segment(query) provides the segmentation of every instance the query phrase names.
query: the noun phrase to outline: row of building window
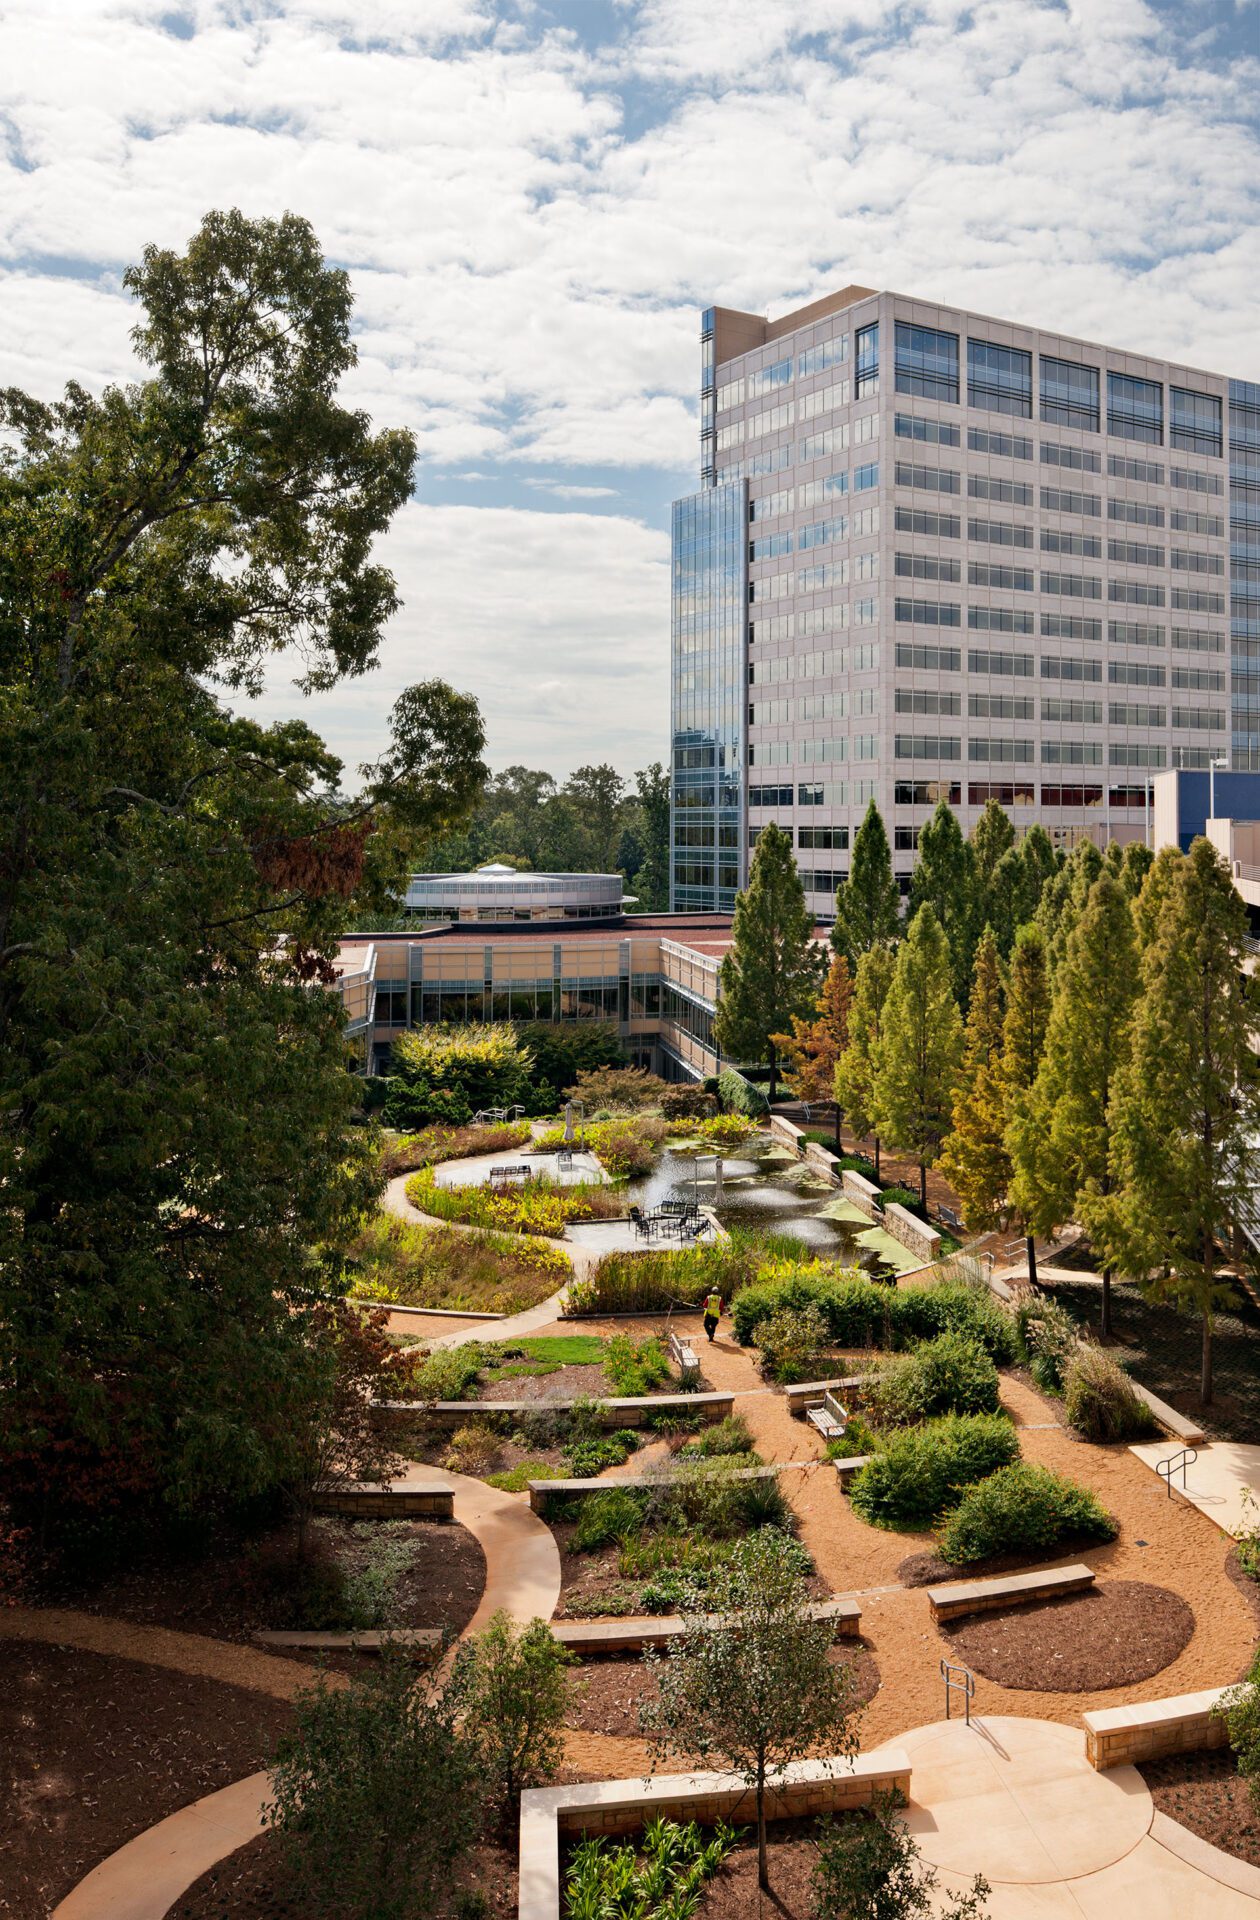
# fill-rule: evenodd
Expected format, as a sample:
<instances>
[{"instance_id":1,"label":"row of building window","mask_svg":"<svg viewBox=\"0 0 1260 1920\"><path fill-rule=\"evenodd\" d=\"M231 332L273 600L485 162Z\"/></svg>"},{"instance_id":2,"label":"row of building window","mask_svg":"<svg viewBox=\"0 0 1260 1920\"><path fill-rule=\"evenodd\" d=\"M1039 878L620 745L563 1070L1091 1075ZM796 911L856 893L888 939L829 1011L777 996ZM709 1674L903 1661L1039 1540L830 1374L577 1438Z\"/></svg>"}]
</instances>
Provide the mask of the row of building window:
<instances>
[{"instance_id":1,"label":"row of building window","mask_svg":"<svg viewBox=\"0 0 1260 1920\"><path fill-rule=\"evenodd\" d=\"M962 471L904 460L894 461L894 484L905 488L955 495L962 494ZM1036 491L1031 483L990 475L968 473L967 497L1032 507ZM1095 493L1052 485L1041 485L1039 492L1041 509L1097 518L1102 514L1102 497ZM1109 517L1137 523L1163 525L1163 510L1143 503L1109 499ZM1171 485L1184 491L1191 491L1189 476L1174 467ZM1203 531L1212 526L1218 537L1225 533L1221 520L1205 516ZM1190 516L1187 524L1199 529L1199 516Z\"/></svg>"},{"instance_id":2,"label":"row of building window","mask_svg":"<svg viewBox=\"0 0 1260 1920\"><path fill-rule=\"evenodd\" d=\"M1201 589L1173 588L1169 597L1161 583L1114 580L1108 581L1106 598L1110 603L1158 609L1169 605L1175 611L1221 614L1226 611L1225 594ZM963 624L960 604L898 597L893 604L896 624L956 628ZM968 608L968 627L1032 633L1035 617L1030 609ZM1102 581L1093 577L1041 572L1041 592L1059 597L1091 600L1102 599ZM1025 585L1017 570L993 568L992 574L1013 573L1012 580L972 578L971 584L997 586L1008 585L1014 590ZM1032 590L1032 581L1028 578L1025 590Z\"/></svg>"},{"instance_id":3,"label":"row of building window","mask_svg":"<svg viewBox=\"0 0 1260 1920\"><path fill-rule=\"evenodd\" d=\"M1039 756L1030 740L1005 738L970 738L965 744L958 736L896 735L893 754L897 761L958 761L965 758L974 763L1032 764L1038 757L1043 765L1059 765L1164 768L1168 765L1167 750L1163 743L1109 742L1070 739L1041 742ZM1199 731L1213 730L1224 725L1224 717L1199 710L1173 710L1173 727Z\"/></svg>"}]
</instances>

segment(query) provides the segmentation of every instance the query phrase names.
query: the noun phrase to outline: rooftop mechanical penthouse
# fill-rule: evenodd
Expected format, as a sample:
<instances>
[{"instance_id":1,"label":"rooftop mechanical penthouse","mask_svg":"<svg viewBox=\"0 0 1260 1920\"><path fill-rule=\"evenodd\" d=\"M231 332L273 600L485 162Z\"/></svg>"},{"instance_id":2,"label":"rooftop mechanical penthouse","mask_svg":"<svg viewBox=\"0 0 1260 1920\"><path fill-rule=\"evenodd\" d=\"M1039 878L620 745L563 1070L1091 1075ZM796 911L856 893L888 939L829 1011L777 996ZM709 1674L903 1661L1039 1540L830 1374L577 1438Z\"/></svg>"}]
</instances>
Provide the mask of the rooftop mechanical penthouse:
<instances>
[{"instance_id":1,"label":"rooftop mechanical penthouse","mask_svg":"<svg viewBox=\"0 0 1260 1920\"><path fill-rule=\"evenodd\" d=\"M730 911L760 827L772 819L791 832L811 905L825 915L869 799L884 812L904 889L923 822L941 797L956 808L967 831L990 796L1024 829L1039 818L1055 839L1140 837L1147 831L1151 779L1163 769L1260 768L1260 385L853 285L777 320L715 307L702 318L701 491L673 505L672 708L673 784L672 904L676 910Z\"/></svg>"}]
</instances>

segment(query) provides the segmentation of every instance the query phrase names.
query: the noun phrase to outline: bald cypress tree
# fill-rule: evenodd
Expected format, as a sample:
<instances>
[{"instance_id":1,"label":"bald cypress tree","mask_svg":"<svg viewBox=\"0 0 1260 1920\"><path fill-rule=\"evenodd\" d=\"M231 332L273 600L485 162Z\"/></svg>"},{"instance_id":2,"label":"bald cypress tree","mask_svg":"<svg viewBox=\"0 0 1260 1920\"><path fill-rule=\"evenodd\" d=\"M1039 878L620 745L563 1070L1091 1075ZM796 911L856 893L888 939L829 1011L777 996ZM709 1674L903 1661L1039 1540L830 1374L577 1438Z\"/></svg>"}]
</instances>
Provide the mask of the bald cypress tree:
<instances>
[{"instance_id":1,"label":"bald cypress tree","mask_svg":"<svg viewBox=\"0 0 1260 1920\"><path fill-rule=\"evenodd\" d=\"M1215 1311L1234 1297L1220 1274L1220 1249L1243 1202L1252 1199L1252 1145L1260 1120L1256 1064L1250 1045L1256 1016L1253 984L1244 972L1247 915L1224 864L1207 839L1199 838L1175 870L1142 962L1141 991L1134 1013L1130 1056L1112 1100L1111 1193L1088 1199L1084 1212L1109 1259L1148 1279L1148 1290L1200 1315L1202 1326L1201 1398L1212 1400L1212 1336Z\"/></svg>"},{"instance_id":2,"label":"bald cypress tree","mask_svg":"<svg viewBox=\"0 0 1260 1920\"><path fill-rule=\"evenodd\" d=\"M1006 1082L1003 1070L1003 997L1000 959L992 930L986 927L978 943L967 1020L962 1070L953 1106L952 1127L941 1156L941 1170L958 1194L967 1224L976 1232L998 1225L1004 1211L1011 1170L1005 1143L1006 1111Z\"/></svg>"},{"instance_id":3,"label":"bald cypress tree","mask_svg":"<svg viewBox=\"0 0 1260 1920\"><path fill-rule=\"evenodd\" d=\"M859 960L848 1017L848 1042L835 1068L835 1094L839 1106L845 1111L852 1132L859 1139L873 1138L873 1156L877 1181L880 1167L880 1145L875 1097L876 1056L883 1025L883 1011L894 969L893 949L885 945L874 945Z\"/></svg>"},{"instance_id":4,"label":"bald cypress tree","mask_svg":"<svg viewBox=\"0 0 1260 1920\"><path fill-rule=\"evenodd\" d=\"M1038 1076L1052 1007L1044 936L1039 926L1032 922L1018 929L1011 958L1004 1029L1002 1066L1006 1085L1006 1149L1009 1161L1012 1157L1011 1135ZM1035 1233L1028 1219L1024 1220L1030 1282L1036 1283ZM1015 1180L1012 1164L1012 1199L1021 1206L1023 1188Z\"/></svg>"},{"instance_id":5,"label":"bald cypress tree","mask_svg":"<svg viewBox=\"0 0 1260 1920\"><path fill-rule=\"evenodd\" d=\"M893 873L887 833L877 805L872 799L854 838L849 877L838 888L836 898L836 918L831 937L833 948L845 957L851 970L855 971L861 956L873 946L893 942L899 930L899 894Z\"/></svg>"},{"instance_id":6,"label":"bald cypress tree","mask_svg":"<svg viewBox=\"0 0 1260 1920\"><path fill-rule=\"evenodd\" d=\"M738 895L732 925L732 944L721 965L719 1002L713 1033L721 1052L738 1061L770 1064L770 1101L777 1095L777 1034L794 1018L806 1018L812 1009L818 986L821 954L813 939L814 925L793 856L791 837L772 823L762 830L755 850L748 887Z\"/></svg>"},{"instance_id":7,"label":"bald cypress tree","mask_svg":"<svg viewBox=\"0 0 1260 1920\"><path fill-rule=\"evenodd\" d=\"M926 1205L926 1170L938 1160L942 1141L949 1130L962 1050L962 1022L953 992L949 944L931 906L923 906L915 916L897 954L875 1055L874 1107L878 1128L891 1145L915 1159L919 1167L921 1204Z\"/></svg>"},{"instance_id":8,"label":"bald cypress tree","mask_svg":"<svg viewBox=\"0 0 1260 1920\"><path fill-rule=\"evenodd\" d=\"M919 834L919 858L911 880L910 915L929 905L949 947L955 998L964 1003L970 989L971 951L974 934L975 860L972 847L964 840L956 815L943 799Z\"/></svg>"}]
</instances>

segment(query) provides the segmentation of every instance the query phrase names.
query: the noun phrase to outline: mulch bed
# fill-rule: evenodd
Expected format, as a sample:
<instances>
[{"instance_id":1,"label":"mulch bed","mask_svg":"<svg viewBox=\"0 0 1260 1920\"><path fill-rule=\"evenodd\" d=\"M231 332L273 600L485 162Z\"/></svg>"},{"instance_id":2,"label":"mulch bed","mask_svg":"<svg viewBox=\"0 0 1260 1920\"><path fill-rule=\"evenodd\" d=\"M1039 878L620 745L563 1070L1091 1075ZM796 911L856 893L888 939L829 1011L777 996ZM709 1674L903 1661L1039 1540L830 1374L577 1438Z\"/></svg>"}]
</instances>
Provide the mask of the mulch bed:
<instances>
[{"instance_id":1,"label":"mulch bed","mask_svg":"<svg viewBox=\"0 0 1260 1920\"><path fill-rule=\"evenodd\" d=\"M574 1522L552 1521L550 1525L561 1553L561 1593L555 1617L565 1619L613 1616L619 1609L600 1604L611 1600L625 1600L621 1613L636 1613L644 1611L638 1603L638 1595L649 1582L648 1578L625 1579L618 1571L618 1555L616 1546L583 1553L571 1552L570 1545L575 1528ZM830 1599L831 1593L826 1581L818 1574L809 1575L806 1584L813 1599Z\"/></svg>"},{"instance_id":2,"label":"mulch bed","mask_svg":"<svg viewBox=\"0 0 1260 1920\"><path fill-rule=\"evenodd\" d=\"M600 1363L564 1366L549 1374L503 1375L477 1386L475 1399L490 1403L519 1401L543 1403L581 1398L602 1399L612 1397L614 1392ZM475 1418L475 1408L470 1403L470 1415Z\"/></svg>"},{"instance_id":3,"label":"mulch bed","mask_svg":"<svg viewBox=\"0 0 1260 1920\"><path fill-rule=\"evenodd\" d=\"M1139 1764L1139 1770L1158 1809L1211 1844L1260 1869L1260 1809L1252 1799L1246 1782L1238 1775L1235 1756L1228 1748L1199 1753L1175 1755Z\"/></svg>"},{"instance_id":4,"label":"mulch bed","mask_svg":"<svg viewBox=\"0 0 1260 1920\"><path fill-rule=\"evenodd\" d=\"M125 1619L245 1642L257 1628L283 1628L300 1624L287 1616L283 1570L291 1553L292 1533L286 1528L249 1542L224 1538L196 1557L173 1554L139 1557L85 1591L59 1582L45 1591L46 1600ZM335 1557L349 1574L359 1570L387 1525L390 1538L415 1542L414 1565L399 1580L396 1625L408 1627L448 1627L458 1634L474 1615L485 1585L485 1556L476 1538L458 1523L423 1520L378 1522L321 1517L312 1523L313 1549Z\"/></svg>"},{"instance_id":5,"label":"mulch bed","mask_svg":"<svg viewBox=\"0 0 1260 1920\"><path fill-rule=\"evenodd\" d=\"M45 1920L50 1911L93 1866L139 1833L179 1808L261 1768L274 1741L290 1724L290 1708L269 1696L133 1661L42 1645L0 1641L0 1909L12 1920Z\"/></svg>"},{"instance_id":6,"label":"mulch bed","mask_svg":"<svg viewBox=\"0 0 1260 1920\"><path fill-rule=\"evenodd\" d=\"M901 1585L911 1588L948 1584L1026 1571L1046 1565L1048 1556L1044 1549L1021 1553L1013 1552L962 1567L953 1565L931 1550L921 1550L906 1557L897 1565L896 1576ZM1061 1543L1049 1557L1056 1561L1097 1546L1098 1541L1082 1538Z\"/></svg>"},{"instance_id":7,"label":"mulch bed","mask_svg":"<svg viewBox=\"0 0 1260 1920\"><path fill-rule=\"evenodd\" d=\"M574 1730L603 1734L641 1737L638 1705L659 1698L657 1679L651 1663L636 1657L589 1660L571 1670L567 1678L568 1698L564 1725ZM874 1655L865 1645L848 1642L836 1647L833 1658L850 1666L853 1675L855 1705L865 1705L878 1692L881 1674Z\"/></svg>"},{"instance_id":8,"label":"mulch bed","mask_svg":"<svg viewBox=\"0 0 1260 1920\"><path fill-rule=\"evenodd\" d=\"M310 1920L310 1907L295 1894L279 1837L266 1833L206 1872L170 1910L166 1920ZM517 1910L517 1865L513 1850L485 1843L474 1850L456 1876L459 1889L478 1889L484 1895L486 1920L510 1920Z\"/></svg>"},{"instance_id":9,"label":"mulch bed","mask_svg":"<svg viewBox=\"0 0 1260 1920\"><path fill-rule=\"evenodd\" d=\"M771 1822L767 1828L768 1869L771 1893L765 1896L758 1887L755 1812L751 1799L742 1823L747 1827L744 1840L729 1855L718 1872L702 1891L694 1920L816 1920L817 1909L813 1893L813 1876L817 1865L816 1824L812 1819Z\"/></svg>"},{"instance_id":10,"label":"mulch bed","mask_svg":"<svg viewBox=\"0 0 1260 1920\"><path fill-rule=\"evenodd\" d=\"M1036 1605L981 1613L938 1628L965 1665L1001 1685L1015 1689L1048 1692L1092 1692L1140 1682L1163 1670L1183 1651L1194 1631L1194 1615L1184 1599L1167 1589L1141 1582L1113 1581L1099 1584L1091 1591Z\"/></svg>"}]
</instances>

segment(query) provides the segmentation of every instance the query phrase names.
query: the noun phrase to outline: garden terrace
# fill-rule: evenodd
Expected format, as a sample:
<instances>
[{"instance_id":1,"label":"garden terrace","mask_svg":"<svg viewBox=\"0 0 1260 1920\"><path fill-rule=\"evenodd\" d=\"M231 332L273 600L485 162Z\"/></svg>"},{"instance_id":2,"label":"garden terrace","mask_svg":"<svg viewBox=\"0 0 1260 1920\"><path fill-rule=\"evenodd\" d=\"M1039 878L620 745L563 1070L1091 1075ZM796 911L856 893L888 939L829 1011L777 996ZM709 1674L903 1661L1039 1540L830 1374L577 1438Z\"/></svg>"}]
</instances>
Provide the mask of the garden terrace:
<instances>
[{"instance_id":1,"label":"garden terrace","mask_svg":"<svg viewBox=\"0 0 1260 1920\"><path fill-rule=\"evenodd\" d=\"M570 1415L576 1407L590 1408L590 1417L607 1430L650 1426L661 1416L676 1415L687 1420L691 1417L711 1423L725 1419L734 1409L734 1396L730 1393L690 1391L679 1394L662 1392L640 1397L604 1398L592 1404L572 1399L500 1401L476 1399L430 1403L419 1401L391 1401L379 1403L383 1411L420 1414L428 1424L454 1429L464 1425L472 1418L511 1422L544 1406L550 1411Z\"/></svg>"},{"instance_id":2,"label":"garden terrace","mask_svg":"<svg viewBox=\"0 0 1260 1920\"><path fill-rule=\"evenodd\" d=\"M529 1482L528 1487L530 1506L536 1513L545 1514L551 1512L553 1499L565 1502L576 1501L608 1492L608 1482L589 1479L558 1479ZM671 1485L668 1479L652 1475L618 1475L615 1484L618 1492L668 1495ZM776 1481L783 1468L779 1465L736 1469L722 1476L722 1482Z\"/></svg>"},{"instance_id":3,"label":"garden terrace","mask_svg":"<svg viewBox=\"0 0 1260 1920\"><path fill-rule=\"evenodd\" d=\"M569 1279L573 1268L565 1253L539 1237L418 1223L383 1211L365 1218L347 1256L352 1297L399 1307L511 1315L547 1300Z\"/></svg>"}]
</instances>

